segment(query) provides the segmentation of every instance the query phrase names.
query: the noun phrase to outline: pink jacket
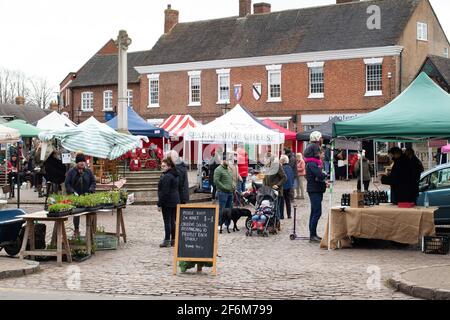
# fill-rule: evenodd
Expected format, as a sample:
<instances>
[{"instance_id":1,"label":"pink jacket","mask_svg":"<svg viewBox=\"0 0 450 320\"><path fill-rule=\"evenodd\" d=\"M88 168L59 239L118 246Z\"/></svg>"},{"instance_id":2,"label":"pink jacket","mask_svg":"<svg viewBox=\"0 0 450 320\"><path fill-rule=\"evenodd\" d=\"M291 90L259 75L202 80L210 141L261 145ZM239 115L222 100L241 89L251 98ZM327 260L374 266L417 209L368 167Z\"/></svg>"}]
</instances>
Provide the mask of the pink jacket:
<instances>
[{"instance_id":1,"label":"pink jacket","mask_svg":"<svg viewBox=\"0 0 450 320\"><path fill-rule=\"evenodd\" d=\"M297 171L299 176L304 176L306 175L306 171L305 162L304 160L299 160L301 161L297 161Z\"/></svg>"}]
</instances>

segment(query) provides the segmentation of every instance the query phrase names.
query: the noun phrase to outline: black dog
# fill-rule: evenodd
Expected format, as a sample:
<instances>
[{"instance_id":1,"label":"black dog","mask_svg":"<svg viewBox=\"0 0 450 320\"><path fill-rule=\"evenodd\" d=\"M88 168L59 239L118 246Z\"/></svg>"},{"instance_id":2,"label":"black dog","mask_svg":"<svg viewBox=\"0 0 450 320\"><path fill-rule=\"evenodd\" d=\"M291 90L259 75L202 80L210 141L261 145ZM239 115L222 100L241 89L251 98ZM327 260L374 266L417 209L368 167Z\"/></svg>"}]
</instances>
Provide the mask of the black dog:
<instances>
[{"instance_id":1,"label":"black dog","mask_svg":"<svg viewBox=\"0 0 450 320\"><path fill-rule=\"evenodd\" d=\"M230 233L229 228L232 220L234 224L233 228L233 232L238 231L237 224L238 220L242 217L252 217L251 211L247 209L241 208L232 208L234 209L224 208L222 214L222 225L220 225L220 233L222 233L222 229L223 223L225 223L227 230L228 233Z\"/></svg>"}]
</instances>

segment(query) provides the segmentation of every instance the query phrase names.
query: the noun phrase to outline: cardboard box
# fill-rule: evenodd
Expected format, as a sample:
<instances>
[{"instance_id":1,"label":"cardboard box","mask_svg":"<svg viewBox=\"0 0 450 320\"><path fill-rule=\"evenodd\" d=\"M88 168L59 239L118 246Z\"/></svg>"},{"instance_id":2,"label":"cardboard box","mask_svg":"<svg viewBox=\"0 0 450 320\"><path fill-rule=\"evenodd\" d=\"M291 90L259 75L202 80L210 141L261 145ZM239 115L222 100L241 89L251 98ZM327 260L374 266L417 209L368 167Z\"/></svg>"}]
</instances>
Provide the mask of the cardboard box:
<instances>
[{"instance_id":1,"label":"cardboard box","mask_svg":"<svg viewBox=\"0 0 450 320\"><path fill-rule=\"evenodd\" d=\"M350 207L353 208L363 208L364 206L364 193L360 192L353 192L350 196Z\"/></svg>"}]
</instances>

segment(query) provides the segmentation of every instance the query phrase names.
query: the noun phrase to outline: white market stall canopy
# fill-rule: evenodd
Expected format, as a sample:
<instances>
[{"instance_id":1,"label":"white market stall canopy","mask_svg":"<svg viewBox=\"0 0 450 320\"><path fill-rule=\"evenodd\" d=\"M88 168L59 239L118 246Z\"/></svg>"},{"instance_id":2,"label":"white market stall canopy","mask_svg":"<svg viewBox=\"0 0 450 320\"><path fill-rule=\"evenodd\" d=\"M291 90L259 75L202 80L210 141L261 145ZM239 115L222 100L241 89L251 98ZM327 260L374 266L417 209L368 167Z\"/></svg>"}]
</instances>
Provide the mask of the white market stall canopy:
<instances>
[{"instance_id":1,"label":"white market stall canopy","mask_svg":"<svg viewBox=\"0 0 450 320\"><path fill-rule=\"evenodd\" d=\"M38 121L36 125L37 128L48 131L51 130L55 130L59 129L76 127L76 124L70 120L70 119L63 115L62 115L55 111L54 111L43 118Z\"/></svg>"},{"instance_id":2,"label":"white market stall canopy","mask_svg":"<svg viewBox=\"0 0 450 320\"><path fill-rule=\"evenodd\" d=\"M240 143L262 145L276 145L283 144L285 139L284 133L276 132L265 126L248 111L238 104L231 111L211 122L205 125L187 130L184 135L185 140L190 141L197 141L205 143Z\"/></svg>"},{"instance_id":3,"label":"white market stall canopy","mask_svg":"<svg viewBox=\"0 0 450 320\"><path fill-rule=\"evenodd\" d=\"M0 125L0 143L4 144L9 143L14 143L20 140L20 132L16 129L11 128Z\"/></svg>"},{"instance_id":4,"label":"white market stall canopy","mask_svg":"<svg viewBox=\"0 0 450 320\"><path fill-rule=\"evenodd\" d=\"M49 141L54 138L60 140L63 147L68 150L76 152L79 151L87 155L105 159L114 160L132 149L142 147L142 140L148 141L147 137L129 135L118 133L105 124L98 122L95 118L91 117L77 127L56 130L39 134L39 138L43 141Z\"/></svg>"}]
</instances>

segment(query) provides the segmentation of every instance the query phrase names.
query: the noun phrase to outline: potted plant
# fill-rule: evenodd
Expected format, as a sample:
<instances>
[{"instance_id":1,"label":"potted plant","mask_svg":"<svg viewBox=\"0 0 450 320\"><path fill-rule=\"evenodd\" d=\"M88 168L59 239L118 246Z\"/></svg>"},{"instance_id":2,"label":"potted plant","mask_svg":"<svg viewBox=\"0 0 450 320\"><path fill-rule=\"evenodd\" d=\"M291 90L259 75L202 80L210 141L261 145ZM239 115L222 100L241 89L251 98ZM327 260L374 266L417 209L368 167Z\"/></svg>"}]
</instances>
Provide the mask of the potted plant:
<instances>
[{"instance_id":1,"label":"potted plant","mask_svg":"<svg viewBox=\"0 0 450 320\"><path fill-rule=\"evenodd\" d=\"M120 206L121 206L121 201L120 192L118 191L111 191L110 194L112 203L116 208Z\"/></svg>"},{"instance_id":2,"label":"potted plant","mask_svg":"<svg viewBox=\"0 0 450 320\"><path fill-rule=\"evenodd\" d=\"M101 207L105 209L110 209L114 208L114 205L112 199L111 193L107 192L102 192L95 195L98 197Z\"/></svg>"},{"instance_id":3,"label":"potted plant","mask_svg":"<svg viewBox=\"0 0 450 320\"><path fill-rule=\"evenodd\" d=\"M55 203L57 204L50 205L48 209L49 211L47 215L49 217L61 217L69 215L73 213L74 206L73 206L69 204L59 203Z\"/></svg>"},{"instance_id":4,"label":"potted plant","mask_svg":"<svg viewBox=\"0 0 450 320\"><path fill-rule=\"evenodd\" d=\"M99 209L99 207L100 203L95 194L87 194L82 196L82 203L83 203L86 210L87 211L95 211Z\"/></svg>"}]
</instances>

